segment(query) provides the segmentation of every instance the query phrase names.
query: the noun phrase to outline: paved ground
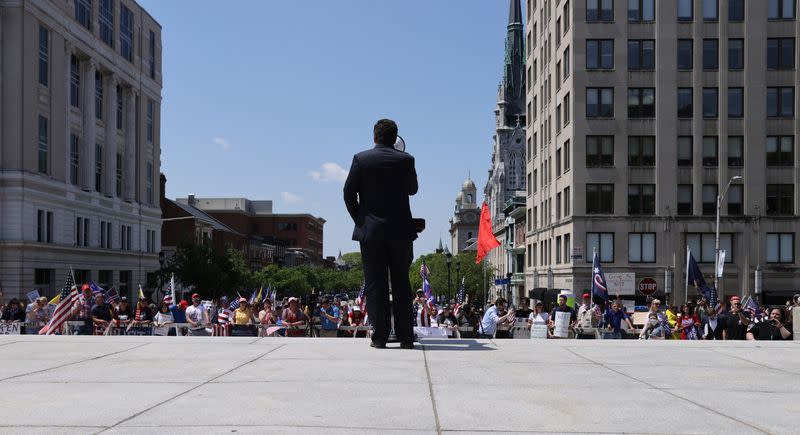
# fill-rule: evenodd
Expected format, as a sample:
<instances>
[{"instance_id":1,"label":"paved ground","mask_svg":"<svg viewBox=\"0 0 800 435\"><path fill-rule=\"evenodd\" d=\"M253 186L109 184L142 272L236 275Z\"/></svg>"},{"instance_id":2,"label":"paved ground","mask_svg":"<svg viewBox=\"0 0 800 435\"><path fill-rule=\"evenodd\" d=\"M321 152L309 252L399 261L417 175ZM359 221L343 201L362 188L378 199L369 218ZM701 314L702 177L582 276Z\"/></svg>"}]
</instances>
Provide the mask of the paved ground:
<instances>
[{"instance_id":1,"label":"paved ground","mask_svg":"<svg viewBox=\"0 0 800 435\"><path fill-rule=\"evenodd\" d=\"M565 433L798 433L800 429L800 342L646 342L630 341L428 340L416 350L370 349L364 340L336 339L4 336L0 338L0 433L231 433L379 433L506 432Z\"/></svg>"}]
</instances>

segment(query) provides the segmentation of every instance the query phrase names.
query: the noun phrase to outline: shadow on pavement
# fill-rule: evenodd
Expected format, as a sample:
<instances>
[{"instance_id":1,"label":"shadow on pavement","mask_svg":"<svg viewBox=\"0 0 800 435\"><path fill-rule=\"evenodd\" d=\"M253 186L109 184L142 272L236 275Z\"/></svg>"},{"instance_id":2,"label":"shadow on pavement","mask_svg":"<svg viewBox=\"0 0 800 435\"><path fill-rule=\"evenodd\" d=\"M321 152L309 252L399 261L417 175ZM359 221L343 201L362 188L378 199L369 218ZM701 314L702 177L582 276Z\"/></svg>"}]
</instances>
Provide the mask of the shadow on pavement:
<instances>
[{"instance_id":1,"label":"shadow on pavement","mask_svg":"<svg viewBox=\"0 0 800 435\"><path fill-rule=\"evenodd\" d=\"M425 351L493 351L498 349L490 346L491 342L486 342L482 343L475 340L463 339L423 339L418 343L423 346Z\"/></svg>"}]
</instances>

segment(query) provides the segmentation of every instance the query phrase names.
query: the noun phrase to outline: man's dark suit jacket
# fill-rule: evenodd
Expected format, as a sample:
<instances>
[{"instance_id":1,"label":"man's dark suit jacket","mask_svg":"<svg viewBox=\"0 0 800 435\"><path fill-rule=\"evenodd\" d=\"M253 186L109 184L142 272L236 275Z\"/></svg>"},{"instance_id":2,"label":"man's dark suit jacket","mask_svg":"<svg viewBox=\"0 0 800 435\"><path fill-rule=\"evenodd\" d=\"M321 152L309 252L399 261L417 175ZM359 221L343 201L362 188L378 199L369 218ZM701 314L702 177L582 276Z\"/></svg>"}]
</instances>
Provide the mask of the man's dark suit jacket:
<instances>
[{"instance_id":1,"label":"man's dark suit jacket","mask_svg":"<svg viewBox=\"0 0 800 435\"><path fill-rule=\"evenodd\" d=\"M377 145L372 149L355 154L344 188L344 199L347 209L355 224L352 239L360 242L383 241L387 240L400 241L404 240L413 241L417 235L410 211L409 196L417 193L418 185L414 158L409 154L397 150L390 146Z\"/></svg>"}]
</instances>

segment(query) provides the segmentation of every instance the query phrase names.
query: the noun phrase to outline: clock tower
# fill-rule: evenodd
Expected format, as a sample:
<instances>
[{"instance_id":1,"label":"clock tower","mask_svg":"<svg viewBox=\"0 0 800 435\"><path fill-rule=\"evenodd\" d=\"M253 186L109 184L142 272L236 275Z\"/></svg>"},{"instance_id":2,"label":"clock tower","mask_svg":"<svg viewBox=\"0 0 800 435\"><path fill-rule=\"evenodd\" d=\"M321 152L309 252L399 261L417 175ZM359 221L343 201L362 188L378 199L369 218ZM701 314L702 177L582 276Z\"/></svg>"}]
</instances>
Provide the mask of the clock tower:
<instances>
[{"instance_id":1,"label":"clock tower","mask_svg":"<svg viewBox=\"0 0 800 435\"><path fill-rule=\"evenodd\" d=\"M461 189L456 198L454 212L454 216L450 221L451 250L453 255L466 250L474 250L475 240L472 239L477 239L480 213L480 209L477 204L476 193L477 191L474 182L468 178L462 185Z\"/></svg>"}]
</instances>

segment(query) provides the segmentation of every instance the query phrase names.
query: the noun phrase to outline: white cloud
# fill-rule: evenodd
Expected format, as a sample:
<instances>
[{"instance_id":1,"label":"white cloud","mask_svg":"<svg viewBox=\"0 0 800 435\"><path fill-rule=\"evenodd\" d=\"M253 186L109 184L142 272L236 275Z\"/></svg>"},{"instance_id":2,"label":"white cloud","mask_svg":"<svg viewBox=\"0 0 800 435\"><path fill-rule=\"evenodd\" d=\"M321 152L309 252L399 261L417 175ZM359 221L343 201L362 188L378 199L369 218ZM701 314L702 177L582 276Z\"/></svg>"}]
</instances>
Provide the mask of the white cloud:
<instances>
[{"instance_id":1,"label":"white cloud","mask_svg":"<svg viewBox=\"0 0 800 435\"><path fill-rule=\"evenodd\" d=\"M291 204L298 204L303 202L303 199L299 196L293 193L284 191L285 192L281 192L281 199L285 202Z\"/></svg>"},{"instance_id":2,"label":"white cloud","mask_svg":"<svg viewBox=\"0 0 800 435\"><path fill-rule=\"evenodd\" d=\"M226 138L220 137L215 137L214 136L213 141L215 144L220 146L223 151L227 151L231 149L232 145Z\"/></svg>"},{"instance_id":3,"label":"white cloud","mask_svg":"<svg viewBox=\"0 0 800 435\"><path fill-rule=\"evenodd\" d=\"M321 165L321 171L311 171L309 174L312 180L320 182L344 182L346 179L349 172L336 163L330 162L326 162Z\"/></svg>"}]
</instances>

